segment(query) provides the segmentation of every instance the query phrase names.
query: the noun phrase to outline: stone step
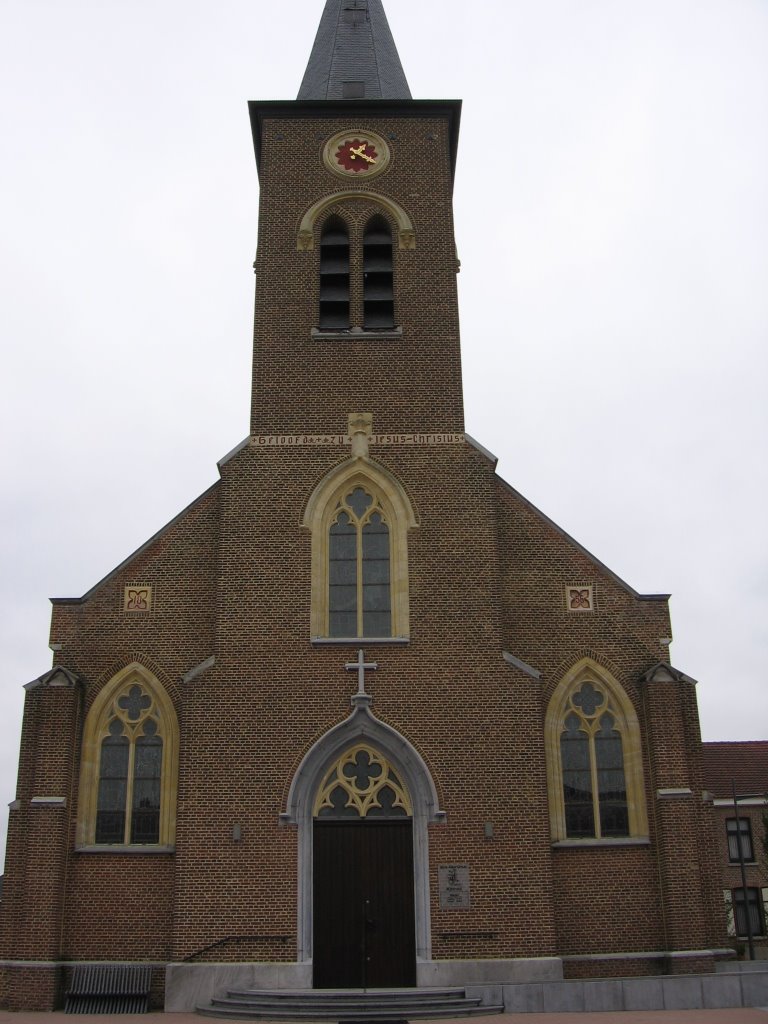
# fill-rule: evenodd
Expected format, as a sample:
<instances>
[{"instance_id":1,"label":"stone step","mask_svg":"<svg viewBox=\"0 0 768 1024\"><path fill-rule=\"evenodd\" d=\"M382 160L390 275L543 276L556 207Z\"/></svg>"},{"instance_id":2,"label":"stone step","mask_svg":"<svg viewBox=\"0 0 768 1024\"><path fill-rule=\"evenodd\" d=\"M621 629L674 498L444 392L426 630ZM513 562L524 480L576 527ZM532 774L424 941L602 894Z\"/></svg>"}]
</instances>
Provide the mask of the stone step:
<instances>
[{"instance_id":1,"label":"stone step","mask_svg":"<svg viewBox=\"0 0 768 1024\"><path fill-rule=\"evenodd\" d=\"M330 988L302 989L277 989L245 988L231 989L231 993L244 994L250 996L280 999L333 999L350 1000L373 997L385 1000L396 1001L403 998L416 999L448 998L459 999L465 998L465 989L461 987L411 987L407 988L354 988L334 989Z\"/></svg>"},{"instance_id":2,"label":"stone step","mask_svg":"<svg viewBox=\"0 0 768 1024\"><path fill-rule=\"evenodd\" d=\"M289 991L285 990L229 990L226 996L217 996L208 1005L198 1007L197 1012L201 1015L235 1019L315 1021L401 1021L408 1019L454 1018L502 1013L503 1009L500 1005L482 1005L479 997L468 998L463 989L316 990Z\"/></svg>"},{"instance_id":3,"label":"stone step","mask_svg":"<svg viewBox=\"0 0 768 1024\"><path fill-rule=\"evenodd\" d=\"M502 1005L485 1005L467 1006L460 1004L451 1007L435 1008L425 1004L405 1010L392 1007L385 1009L359 1009L355 1011L330 1011L321 1007L302 1009L286 1006L278 1007L274 1006L256 1007L245 1004L225 1006L212 1004L195 1009L199 1015L230 1019L291 1021L342 1021L391 1022L409 1020L451 1019L500 1014L504 1009Z\"/></svg>"}]
</instances>

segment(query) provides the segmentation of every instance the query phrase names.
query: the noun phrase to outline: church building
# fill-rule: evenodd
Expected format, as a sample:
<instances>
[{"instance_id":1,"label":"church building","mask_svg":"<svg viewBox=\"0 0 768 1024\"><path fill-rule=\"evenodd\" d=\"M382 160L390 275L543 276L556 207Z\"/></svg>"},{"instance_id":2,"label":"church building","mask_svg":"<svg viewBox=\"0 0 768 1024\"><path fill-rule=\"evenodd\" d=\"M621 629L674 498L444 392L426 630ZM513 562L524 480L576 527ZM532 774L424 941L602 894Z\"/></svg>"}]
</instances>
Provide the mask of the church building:
<instances>
[{"instance_id":1,"label":"church building","mask_svg":"<svg viewBox=\"0 0 768 1024\"><path fill-rule=\"evenodd\" d=\"M667 663L670 626L667 595L637 593L495 473L494 456L464 430L452 195L461 103L412 98L380 0L327 0L297 100L249 104L260 190L250 435L219 462L219 480L82 597L52 599L52 668L27 685L17 793L11 808L2 918L0 998L8 1009L53 1009L78 964L149 965L154 1005L190 1009L233 979L268 990L399 988L708 972L725 940L721 885L711 849L712 807L705 801L695 681Z\"/></svg>"}]
</instances>

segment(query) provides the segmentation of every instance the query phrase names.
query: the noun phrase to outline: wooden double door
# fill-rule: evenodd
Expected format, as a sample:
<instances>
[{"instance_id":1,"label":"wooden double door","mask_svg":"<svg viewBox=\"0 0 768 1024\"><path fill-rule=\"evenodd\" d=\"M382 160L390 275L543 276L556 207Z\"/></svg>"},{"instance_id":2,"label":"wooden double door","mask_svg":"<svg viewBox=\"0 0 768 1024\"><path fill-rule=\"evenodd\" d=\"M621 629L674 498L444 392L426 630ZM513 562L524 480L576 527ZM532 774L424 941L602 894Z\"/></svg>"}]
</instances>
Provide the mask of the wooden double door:
<instances>
[{"instance_id":1,"label":"wooden double door","mask_svg":"<svg viewBox=\"0 0 768 1024\"><path fill-rule=\"evenodd\" d=\"M365 818L352 820L314 820L313 985L317 988L376 988L413 986L416 982L412 820L387 820Z\"/></svg>"}]
</instances>

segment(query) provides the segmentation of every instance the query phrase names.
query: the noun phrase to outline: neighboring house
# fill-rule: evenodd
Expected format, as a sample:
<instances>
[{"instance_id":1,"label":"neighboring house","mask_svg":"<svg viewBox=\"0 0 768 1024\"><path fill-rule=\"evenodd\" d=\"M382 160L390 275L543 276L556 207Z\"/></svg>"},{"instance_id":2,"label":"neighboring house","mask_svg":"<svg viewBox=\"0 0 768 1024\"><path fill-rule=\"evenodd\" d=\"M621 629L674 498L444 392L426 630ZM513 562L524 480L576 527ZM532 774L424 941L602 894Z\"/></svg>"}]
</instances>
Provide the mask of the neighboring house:
<instances>
[{"instance_id":1,"label":"neighboring house","mask_svg":"<svg viewBox=\"0 0 768 1024\"><path fill-rule=\"evenodd\" d=\"M748 934L751 929L756 958L768 960L768 741L747 742L712 742L703 744L704 786L713 798L717 829L716 849L721 876L728 931L741 955L748 955ZM746 889L742 878L739 843L744 866ZM733 798L734 785L737 799L736 805Z\"/></svg>"}]
</instances>

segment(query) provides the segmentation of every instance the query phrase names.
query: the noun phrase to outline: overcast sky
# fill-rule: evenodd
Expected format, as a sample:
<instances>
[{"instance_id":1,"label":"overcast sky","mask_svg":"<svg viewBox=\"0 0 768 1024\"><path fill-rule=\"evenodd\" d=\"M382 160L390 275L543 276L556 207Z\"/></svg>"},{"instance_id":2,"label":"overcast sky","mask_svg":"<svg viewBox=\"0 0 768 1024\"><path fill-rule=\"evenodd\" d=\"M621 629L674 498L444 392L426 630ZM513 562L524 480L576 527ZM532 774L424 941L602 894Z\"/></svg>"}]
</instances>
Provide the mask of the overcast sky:
<instances>
[{"instance_id":1,"label":"overcast sky","mask_svg":"<svg viewBox=\"0 0 768 1024\"><path fill-rule=\"evenodd\" d=\"M464 99L455 197L467 431L498 456L500 474L638 591L672 593L672 664L696 678L705 740L768 737L767 375L768 320L768 2L754 0L384 0L413 97ZM215 463L247 434L258 191L246 100L295 98L322 10L322 0L0 0L0 266L2 273L2 637L0 802L13 800L24 684L50 667L48 596L80 596L218 478Z\"/></svg>"}]
</instances>

